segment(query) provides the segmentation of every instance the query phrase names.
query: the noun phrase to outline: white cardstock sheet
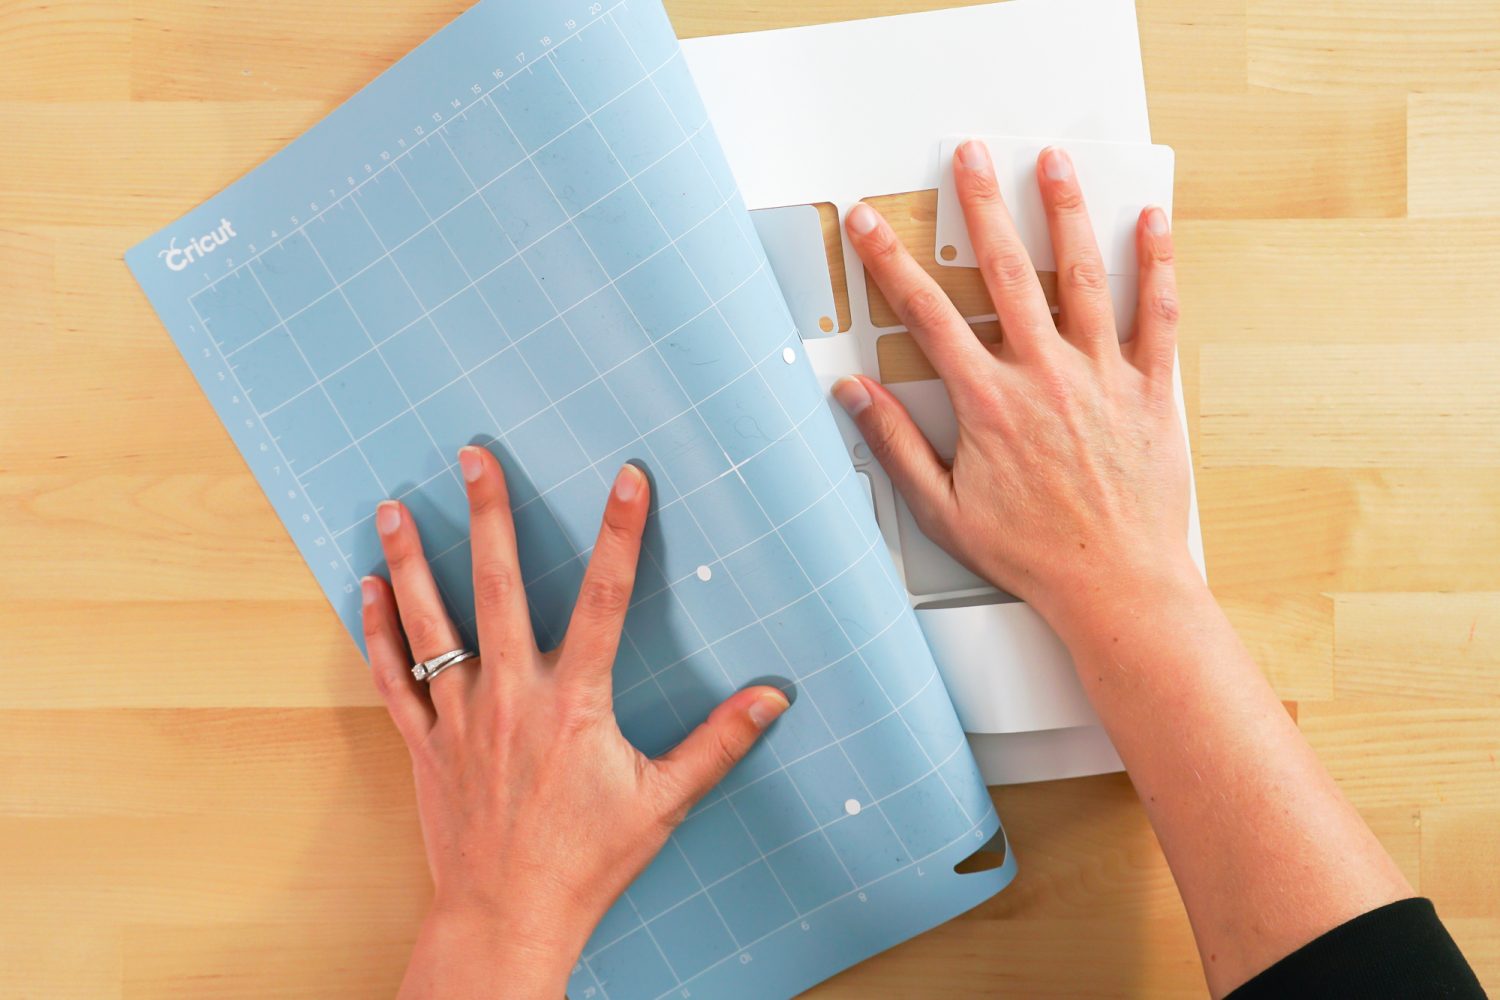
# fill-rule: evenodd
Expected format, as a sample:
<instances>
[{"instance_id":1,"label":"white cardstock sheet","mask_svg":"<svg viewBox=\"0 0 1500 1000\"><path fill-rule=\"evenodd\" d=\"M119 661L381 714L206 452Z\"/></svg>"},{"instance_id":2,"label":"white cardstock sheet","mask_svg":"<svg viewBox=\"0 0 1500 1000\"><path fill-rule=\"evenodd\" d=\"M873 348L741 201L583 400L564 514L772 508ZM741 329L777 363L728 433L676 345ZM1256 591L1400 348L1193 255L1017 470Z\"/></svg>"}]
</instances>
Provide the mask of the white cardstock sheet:
<instances>
[{"instance_id":1,"label":"white cardstock sheet","mask_svg":"<svg viewBox=\"0 0 1500 1000\"><path fill-rule=\"evenodd\" d=\"M1152 145L1133 0L1013 0L1007 3L788 29L689 39L682 48L748 206L756 209L830 202L842 217L864 197L939 188L938 248L951 245L951 266L973 266L973 257L951 191L951 151L961 137L985 137L1024 241L1043 270L1052 253L1030 172L1037 152L1048 143L1064 144L1077 161L1121 316L1133 316L1136 272L1133 235L1136 216L1147 203L1171 204L1172 151ZM834 407L856 468L865 476L885 542L908 584L912 602L988 783L1003 784L1108 772L1122 767L1075 677L1066 648L1035 611L963 571L916 531L910 516L851 425ZM845 237L844 260L853 325L847 333L804 342L810 360L825 386L852 372L880 378L876 340L898 327L876 327L871 320L862 267ZM892 386L940 449L951 446L954 418L941 382L925 381ZM1195 495L1189 535L1194 557L1203 564Z\"/></svg>"}]
</instances>

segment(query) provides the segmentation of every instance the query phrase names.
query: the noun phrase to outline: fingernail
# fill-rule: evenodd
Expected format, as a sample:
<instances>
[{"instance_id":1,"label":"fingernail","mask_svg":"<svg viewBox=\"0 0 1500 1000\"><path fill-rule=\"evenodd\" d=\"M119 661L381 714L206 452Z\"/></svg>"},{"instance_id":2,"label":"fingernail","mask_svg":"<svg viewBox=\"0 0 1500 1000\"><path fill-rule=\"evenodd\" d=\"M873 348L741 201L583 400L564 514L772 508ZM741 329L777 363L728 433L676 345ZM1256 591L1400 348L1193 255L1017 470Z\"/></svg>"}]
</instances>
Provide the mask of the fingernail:
<instances>
[{"instance_id":1,"label":"fingernail","mask_svg":"<svg viewBox=\"0 0 1500 1000\"><path fill-rule=\"evenodd\" d=\"M1057 147L1051 147L1043 152L1043 169L1048 178L1055 181L1062 181L1070 179L1073 175L1073 166L1070 158L1065 151Z\"/></svg>"},{"instance_id":2,"label":"fingernail","mask_svg":"<svg viewBox=\"0 0 1500 1000\"><path fill-rule=\"evenodd\" d=\"M397 531L401 523L401 514L400 505L393 501L384 501L378 505L376 519L377 531L383 535L389 535Z\"/></svg>"},{"instance_id":3,"label":"fingernail","mask_svg":"<svg viewBox=\"0 0 1500 1000\"><path fill-rule=\"evenodd\" d=\"M634 499L639 493L644 481L644 476L640 469L629 463L625 463L618 472L613 487L614 496L621 502L628 502Z\"/></svg>"},{"instance_id":4,"label":"fingernail","mask_svg":"<svg viewBox=\"0 0 1500 1000\"><path fill-rule=\"evenodd\" d=\"M971 139L961 144L956 151L960 163L967 169L973 171L987 170L991 167L992 163L986 144L979 140Z\"/></svg>"},{"instance_id":5,"label":"fingernail","mask_svg":"<svg viewBox=\"0 0 1500 1000\"><path fill-rule=\"evenodd\" d=\"M773 690L762 694L749 706L748 711L749 718L760 729L765 729L786 711L789 706L789 702L785 695L778 690Z\"/></svg>"},{"instance_id":6,"label":"fingernail","mask_svg":"<svg viewBox=\"0 0 1500 1000\"><path fill-rule=\"evenodd\" d=\"M376 602L378 595L378 585L373 577L363 577L360 582L362 601L363 606L368 607Z\"/></svg>"},{"instance_id":7,"label":"fingernail","mask_svg":"<svg viewBox=\"0 0 1500 1000\"><path fill-rule=\"evenodd\" d=\"M866 235L874 229L878 221L877 213L868 205L864 203L858 203L850 212L847 218L847 224L850 231L856 235Z\"/></svg>"},{"instance_id":8,"label":"fingernail","mask_svg":"<svg viewBox=\"0 0 1500 1000\"><path fill-rule=\"evenodd\" d=\"M873 403L871 395L861 380L853 377L843 377L834 383L831 390L835 398L851 417L857 416Z\"/></svg>"},{"instance_id":9,"label":"fingernail","mask_svg":"<svg viewBox=\"0 0 1500 1000\"><path fill-rule=\"evenodd\" d=\"M1146 222L1148 230L1154 235L1160 236L1169 232L1169 221L1163 209L1154 205L1148 210Z\"/></svg>"},{"instance_id":10,"label":"fingernail","mask_svg":"<svg viewBox=\"0 0 1500 1000\"><path fill-rule=\"evenodd\" d=\"M483 468L483 463L477 449L471 445L460 450L459 455L459 461L464 479L471 483L476 482L482 474Z\"/></svg>"}]
</instances>

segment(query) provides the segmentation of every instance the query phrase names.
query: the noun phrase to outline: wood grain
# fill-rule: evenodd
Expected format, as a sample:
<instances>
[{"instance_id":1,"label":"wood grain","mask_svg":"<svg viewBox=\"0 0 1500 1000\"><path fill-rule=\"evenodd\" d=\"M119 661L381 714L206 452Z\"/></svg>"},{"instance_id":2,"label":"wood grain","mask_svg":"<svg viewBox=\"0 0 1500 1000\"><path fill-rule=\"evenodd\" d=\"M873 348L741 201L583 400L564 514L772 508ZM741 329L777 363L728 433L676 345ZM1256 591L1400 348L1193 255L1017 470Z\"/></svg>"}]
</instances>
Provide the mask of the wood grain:
<instances>
[{"instance_id":1,"label":"wood grain","mask_svg":"<svg viewBox=\"0 0 1500 1000\"><path fill-rule=\"evenodd\" d=\"M0 281L8 327L0 342L0 621L9 667L0 696L0 960L8 996L124 998L383 995L392 992L428 891L407 763L347 638L121 261L123 250L275 151L464 8L466 0L192 3L182 0L14 0L0 8ZM1141 34L1155 136L1178 149L1177 232L1185 323L1182 356L1211 580L1232 618L1334 774L1420 891L1432 896L1492 991L1500 980L1500 256L1500 9L1490 0L1139 0ZM1188 926L1156 842L1125 778L1113 776L995 790L1022 868L1014 887L972 912L833 979L814 996L1198 997L1204 992ZM751 4L668 0L683 35L768 28L950 5L952 0L821 0ZM915 245L930 247L930 194L887 204ZM973 274L932 265L959 295L983 303ZM899 337L893 365L921 373L921 352Z\"/></svg>"},{"instance_id":2,"label":"wood grain","mask_svg":"<svg viewBox=\"0 0 1500 1000\"><path fill-rule=\"evenodd\" d=\"M1500 698L1500 672L1493 667L1500 658L1500 593L1469 592L1465 593L1359 593L1334 595L1337 644L1332 658L1335 688L1342 694L1377 694L1445 700L1478 696Z\"/></svg>"},{"instance_id":3,"label":"wood grain","mask_svg":"<svg viewBox=\"0 0 1500 1000\"><path fill-rule=\"evenodd\" d=\"M1332 0L1312 6L1293 0L1246 0L1248 82L1254 86L1303 92L1485 90L1500 86L1500 8L1487 0L1445 0L1441 3L1425 3L1414 0Z\"/></svg>"},{"instance_id":4,"label":"wood grain","mask_svg":"<svg viewBox=\"0 0 1500 1000\"><path fill-rule=\"evenodd\" d=\"M1407 130L1410 155L1407 182L1408 213L1415 217L1500 215L1500 174L1490 167L1500 155L1500 97L1493 94L1441 94L1415 93L1408 96Z\"/></svg>"}]
</instances>

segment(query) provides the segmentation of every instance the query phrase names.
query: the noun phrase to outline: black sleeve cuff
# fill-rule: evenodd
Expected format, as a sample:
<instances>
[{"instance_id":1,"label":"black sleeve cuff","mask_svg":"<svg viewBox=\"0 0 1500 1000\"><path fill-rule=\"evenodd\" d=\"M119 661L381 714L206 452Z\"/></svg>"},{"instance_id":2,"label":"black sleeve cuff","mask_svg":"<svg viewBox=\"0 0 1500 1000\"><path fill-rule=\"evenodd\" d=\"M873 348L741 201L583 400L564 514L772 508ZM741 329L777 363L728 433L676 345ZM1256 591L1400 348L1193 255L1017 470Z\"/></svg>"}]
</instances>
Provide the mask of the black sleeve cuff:
<instances>
[{"instance_id":1,"label":"black sleeve cuff","mask_svg":"<svg viewBox=\"0 0 1500 1000\"><path fill-rule=\"evenodd\" d=\"M1339 998L1429 997L1468 1000L1487 997L1483 988L1427 898L1412 898L1388 904L1349 920L1282 959L1228 995L1225 1000L1255 1000L1302 997Z\"/></svg>"}]
</instances>

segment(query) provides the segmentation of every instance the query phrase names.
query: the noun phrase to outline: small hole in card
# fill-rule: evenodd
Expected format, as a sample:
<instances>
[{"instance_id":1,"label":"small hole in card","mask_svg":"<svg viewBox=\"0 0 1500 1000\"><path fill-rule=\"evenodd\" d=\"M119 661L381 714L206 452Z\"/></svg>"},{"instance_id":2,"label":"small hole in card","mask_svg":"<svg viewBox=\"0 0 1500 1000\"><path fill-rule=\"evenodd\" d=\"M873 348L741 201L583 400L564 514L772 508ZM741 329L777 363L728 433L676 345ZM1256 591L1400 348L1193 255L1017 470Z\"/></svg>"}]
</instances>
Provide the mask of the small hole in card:
<instances>
[{"instance_id":1,"label":"small hole in card","mask_svg":"<svg viewBox=\"0 0 1500 1000\"><path fill-rule=\"evenodd\" d=\"M850 314L837 208L830 203L824 202L757 209L750 214L774 274L784 294L793 319L803 339L830 335L850 328Z\"/></svg>"},{"instance_id":2,"label":"small hole in card","mask_svg":"<svg viewBox=\"0 0 1500 1000\"><path fill-rule=\"evenodd\" d=\"M828 318L832 325L824 327L820 319L820 328L825 332L846 332L853 326L843 252L842 225L837 207L829 202L814 203L818 211L823 232L825 253L834 295L835 315Z\"/></svg>"},{"instance_id":3,"label":"small hole in card","mask_svg":"<svg viewBox=\"0 0 1500 1000\"><path fill-rule=\"evenodd\" d=\"M957 255L957 248L951 244L946 244L940 250L940 256L943 261L952 261L956 259Z\"/></svg>"},{"instance_id":4,"label":"small hole in card","mask_svg":"<svg viewBox=\"0 0 1500 1000\"><path fill-rule=\"evenodd\" d=\"M963 317L972 317L993 314L995 309L978 268L950 267L939 263L931 249L936 242L937 190L927 190L875 196L863 199L879 211L914 258L942 289ZM899 318L866 270L865 274L870 320L876 327L887 328L901 325ZM1055 274L1047 272L1039 275L1044 294L1050 304L1057 302Z\"/></svg>"}]
</instances>

